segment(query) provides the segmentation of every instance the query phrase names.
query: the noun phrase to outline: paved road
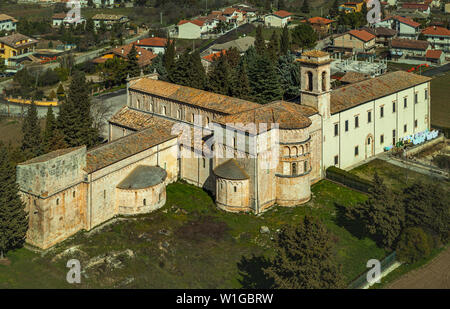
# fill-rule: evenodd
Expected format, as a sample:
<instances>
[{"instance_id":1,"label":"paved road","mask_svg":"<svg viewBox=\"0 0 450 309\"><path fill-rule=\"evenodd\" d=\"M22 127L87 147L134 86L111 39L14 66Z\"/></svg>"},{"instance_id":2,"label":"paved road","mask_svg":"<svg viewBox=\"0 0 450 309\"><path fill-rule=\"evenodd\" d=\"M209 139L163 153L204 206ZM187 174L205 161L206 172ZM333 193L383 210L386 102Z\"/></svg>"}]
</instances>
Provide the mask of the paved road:
<instances>
[{"instance_id":1,"label":"paved road","mask_svg":"<svg viewBox=\"0 0 450 309\"><path fill-rule=\"evenodd\" d=\"M446 64L446 65L435 68L425 71L422 75L430 77L440 74L442 74L448 71L450 71L450 63Z\"/></svg>"},{"instance_id":2,"label":"paved road","mask_svg":"<svg viewBox=\"0 0 450 309\"><path fill-rule=\"evenodd\" d=\"M386 287L389 289L450 289L450 247L449 247L425 266L419 269L406 274Z\"/></svg>"}]
</instances>

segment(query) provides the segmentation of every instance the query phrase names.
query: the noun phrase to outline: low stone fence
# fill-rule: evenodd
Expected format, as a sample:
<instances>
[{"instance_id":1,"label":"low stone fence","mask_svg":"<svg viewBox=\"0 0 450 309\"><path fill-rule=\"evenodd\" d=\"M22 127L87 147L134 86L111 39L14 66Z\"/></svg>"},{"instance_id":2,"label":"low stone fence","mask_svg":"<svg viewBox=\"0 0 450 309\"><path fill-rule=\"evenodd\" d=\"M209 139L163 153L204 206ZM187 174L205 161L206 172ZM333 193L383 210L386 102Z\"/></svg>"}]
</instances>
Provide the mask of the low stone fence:
<instances>
[{"instance_id":1,"label":"low stone fence","mask_svg":"<svg viewBox=\"0 0 450 309\"><path fill-rule=\"evenodd\" d=\"M420 152L435 145L445 141L445 139L444 135L440 135L440 136L434 139L428 141L422 144L420 144L415 146L409 147L404 150L404 156L409 157L415 155Z\"/></svg>"}]
</instances>

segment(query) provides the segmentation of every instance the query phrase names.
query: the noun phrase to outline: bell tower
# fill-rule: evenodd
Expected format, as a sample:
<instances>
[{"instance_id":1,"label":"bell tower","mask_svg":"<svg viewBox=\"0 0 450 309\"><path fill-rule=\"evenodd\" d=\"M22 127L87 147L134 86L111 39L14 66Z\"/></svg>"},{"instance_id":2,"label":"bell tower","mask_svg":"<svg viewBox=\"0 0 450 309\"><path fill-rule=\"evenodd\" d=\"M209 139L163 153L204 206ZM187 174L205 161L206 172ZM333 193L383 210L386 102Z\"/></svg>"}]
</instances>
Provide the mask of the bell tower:
<instances>
[{"instance_id":1,"label":"bell tower","mask_svg":"<svg viewBox=\"0 0 450 309\"><path fill-rule=\"evenodd\" d=\"M304 52L299 60L300 64L301 84L300 93L301 91L301 104L311 106L317 109L320 115L326 119L330 117L330 94L331 90L330 83L330 64L332 61L328 53L317 50Z\"/></svg>"}]
</instances>

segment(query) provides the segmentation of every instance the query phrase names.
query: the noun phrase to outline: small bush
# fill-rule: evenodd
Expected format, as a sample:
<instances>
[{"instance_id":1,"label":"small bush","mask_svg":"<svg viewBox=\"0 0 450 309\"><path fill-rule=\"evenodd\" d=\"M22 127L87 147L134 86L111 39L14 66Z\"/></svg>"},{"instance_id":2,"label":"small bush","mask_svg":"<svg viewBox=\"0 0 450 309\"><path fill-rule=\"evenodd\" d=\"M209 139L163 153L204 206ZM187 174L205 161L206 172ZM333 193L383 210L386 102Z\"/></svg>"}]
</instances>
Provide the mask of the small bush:
<instances>
[{"instance_id":1,"label":"small bush","mask_svg":"<svg viewBox=\"0 0 450 309\"><path fill-rule=\"evenodd\" d=\"M442 155L437 155L433 158L432 162L438 166L439 168L447 170L450 170L450 156Z\"/></svg>"},{"instance_id":2,"label":"small bush","mask_svg":"<svg viewBox=\"0 0 450 309\"><path fill-rule=\"evenodd\" d=\"M423 228L417 227L411 227L405 229L402 233L398 242L396 251L398 259L403 262L408 263L413 263L417 261L430 255L433 247L433 241L430 235L424 232Z\"/></svg>"},{"instance_id":3,"label":"small bush","mask_svg":"<svg viewBox=\"0 0 450 309\"><path fill-rule=\"evenodd\" d=\"M356 189L368 193L370 188L373 186L372 182L368 181L346 171L336 167L332 166L327 168L326 173L326 177L331 180L341 183L351 188Z\"/></svg>"}]
</instances>

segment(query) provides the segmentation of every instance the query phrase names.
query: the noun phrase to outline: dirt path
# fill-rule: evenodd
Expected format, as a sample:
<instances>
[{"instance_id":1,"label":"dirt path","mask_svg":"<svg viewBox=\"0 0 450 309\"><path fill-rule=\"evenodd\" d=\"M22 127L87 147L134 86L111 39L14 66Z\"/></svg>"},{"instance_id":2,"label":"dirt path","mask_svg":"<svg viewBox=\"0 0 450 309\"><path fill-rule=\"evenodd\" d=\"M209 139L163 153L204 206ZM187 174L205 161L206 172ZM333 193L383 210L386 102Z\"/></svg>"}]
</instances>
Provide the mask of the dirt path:
<instances>
[{"instance_id":1,"label":"dirt path","mask_svg":"<svg viewBox=\"0 0 450 309\"><path fill-rule=\"evenodd\" d=\"M390 289L450 289L450 247L449 247L425 266L419 269L406 274L386 287Z\"/></svg>"}]
</instances>

